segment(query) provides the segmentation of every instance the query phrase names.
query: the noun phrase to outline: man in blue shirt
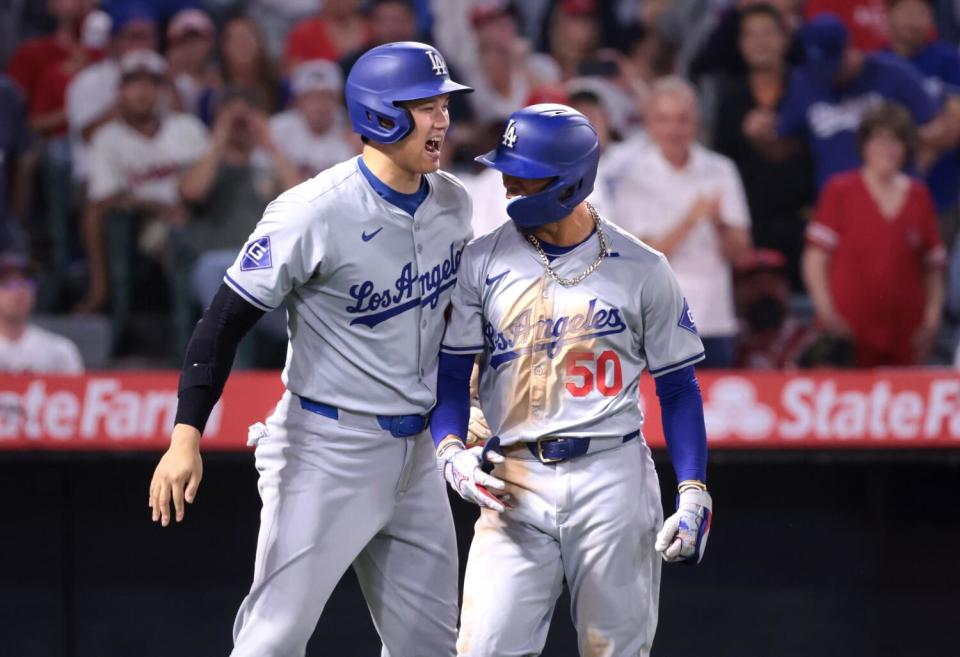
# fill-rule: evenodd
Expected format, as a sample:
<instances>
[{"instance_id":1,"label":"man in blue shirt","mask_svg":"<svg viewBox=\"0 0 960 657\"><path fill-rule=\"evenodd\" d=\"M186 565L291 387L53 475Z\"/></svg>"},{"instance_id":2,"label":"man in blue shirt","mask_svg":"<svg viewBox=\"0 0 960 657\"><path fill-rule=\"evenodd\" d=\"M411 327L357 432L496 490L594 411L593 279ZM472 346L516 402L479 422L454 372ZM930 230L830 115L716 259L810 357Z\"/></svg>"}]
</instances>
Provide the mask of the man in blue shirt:
<instances>
[{"instance_id":1,"label":"man in blue shirt","mask_svg":"<svg viewBox=\"0 0 960 657\"><path fill-rule=\"evenodd\" d=\"M953 245L958 221L960 197L960 170L956 145L960 132L960 55L955 47L943 41L931 40L934 27L933 9L927 0L891 0L889 15L890 37L890 50L910 62L923 79L924 86L929 96L944 107L944 119L952 147L944 152L933 162L919 162L921 169L926 171L925 178L932 192L940 218L944 241L949 248Z\"/></svg>"},{"instance_id":2,"label":"man in blue shirt","mask_svg":"<svg viewBox=\"0 0 960 657\"><path fill-rule=\"evenodd\" d=\"M860 163L856 140L856 132L867 109L885 100L899 103L907 109L920 128L921 149L936 152L947 146L945 124L938 114L940 107L924 90L922 78L901 57L885 52L865 54L850 45L847 30L835 15L822 13L805 25L800 34L807 63L793 74L779 117L764 109L755 110L745 118L745 132L762 146L772 147L786 138L807 136L814 155L817 186L821 187L832 174L856 168Z\"/></svg>"}]
</instances>

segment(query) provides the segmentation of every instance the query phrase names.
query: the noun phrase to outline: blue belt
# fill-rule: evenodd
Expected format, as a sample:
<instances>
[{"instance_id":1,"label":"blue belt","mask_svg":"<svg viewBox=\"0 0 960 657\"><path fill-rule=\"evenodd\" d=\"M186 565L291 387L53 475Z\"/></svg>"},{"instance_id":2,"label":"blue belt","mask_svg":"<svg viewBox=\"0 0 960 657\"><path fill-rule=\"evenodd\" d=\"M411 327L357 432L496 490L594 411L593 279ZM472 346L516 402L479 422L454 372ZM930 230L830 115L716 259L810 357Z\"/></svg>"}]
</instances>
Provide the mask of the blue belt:
<instances>
[{"instance_id":1,"label":"blue belt","mask_svg":"<svg viewBox=\"0 0 960 657\"><path fill-rule=\"evenodd\" d=\"M559 463L588 453L591 438L553 437L548 436L539 438L536 442L525 442L532 455L545 464ZM622 444L638 437L641 431L637 430L622 437Z\"/></svg>"},{"instance_id":2,"label":"blue belt","mask_svg":"<svg viewBox=\"0 0 960 657\"><path fill-rule=\"evenodd\" d=\"M377 415L376 419L383 430L388 431L395 437L402 438L417 435L426 429L429 423L429 415L405 415L395 416ZM308 411L333 419L339 419L339 409L333 406L299 396L301 408Z\"/></svg>"}]
</instances>

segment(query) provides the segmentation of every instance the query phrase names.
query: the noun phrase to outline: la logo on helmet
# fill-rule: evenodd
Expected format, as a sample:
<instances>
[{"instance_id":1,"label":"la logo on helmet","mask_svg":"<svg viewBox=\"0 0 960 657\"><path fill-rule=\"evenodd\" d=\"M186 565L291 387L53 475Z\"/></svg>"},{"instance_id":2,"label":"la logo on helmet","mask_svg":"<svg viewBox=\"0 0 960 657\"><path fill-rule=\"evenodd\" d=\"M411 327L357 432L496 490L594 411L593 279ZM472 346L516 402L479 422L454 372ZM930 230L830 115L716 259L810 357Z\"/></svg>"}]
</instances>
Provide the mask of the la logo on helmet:
<instances>
[{"instance_id":1,"label":"la logo on helmet","mask_svg":"<svg viewBox=\"0 0 960 657\"><path fill-rule=\"evenodd\" d=\"M432 68L435 74L439 76L448 74L448 70L444 60L437 51L427 50L425 53L431 61Z\"/></svg>"},{"instance_id":2,"label":"la logo on helmet","mask_svg":"<svg viewBox=\"0 0 960 657\"><path fill-rule=\"evenodd\" d=\"M509 148L513 148L518 138L516 126L516 121L511 119L506 128L502 139L502 143Z\"/></svg>"}]
</instances>

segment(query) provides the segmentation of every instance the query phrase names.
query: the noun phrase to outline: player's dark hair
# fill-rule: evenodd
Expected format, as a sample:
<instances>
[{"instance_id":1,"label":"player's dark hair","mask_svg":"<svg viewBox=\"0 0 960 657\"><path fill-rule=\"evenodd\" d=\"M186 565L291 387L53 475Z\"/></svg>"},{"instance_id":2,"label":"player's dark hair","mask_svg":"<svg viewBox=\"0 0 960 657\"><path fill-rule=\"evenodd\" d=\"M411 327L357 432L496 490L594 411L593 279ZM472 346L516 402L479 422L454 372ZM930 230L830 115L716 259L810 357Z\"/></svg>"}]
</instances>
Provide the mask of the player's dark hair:
<instances>
[{"instance_id":1,"label":"player's dark hair","mask_svg":"<svg viewBox=\"0 0 960 657\"><path fill-rule=\"evenodd\" d=\"M859 155L863 157L864 147L868 140L877 132L881 130L890 131L904 145L906 152L906 159L909 160L918 145L918 136L916 126L907 110L899 104L891 102L884 102L866 111L857 132L857 144Z\"/></svg>"},{"instance_id":2,"label":"player's dark hair","mask_svg":"<svg viewBox=\"0 0 960 657\"><path fill-rule=\"evenodd\" d=\"M790 30L784 17L780 11L770 3L762 3L749 6L740 11L740 21L741 31L743 25L750 17L761 16L769 18L774 22L779 30L784 34L789 34Z\"/></svg>"}]
</instances>

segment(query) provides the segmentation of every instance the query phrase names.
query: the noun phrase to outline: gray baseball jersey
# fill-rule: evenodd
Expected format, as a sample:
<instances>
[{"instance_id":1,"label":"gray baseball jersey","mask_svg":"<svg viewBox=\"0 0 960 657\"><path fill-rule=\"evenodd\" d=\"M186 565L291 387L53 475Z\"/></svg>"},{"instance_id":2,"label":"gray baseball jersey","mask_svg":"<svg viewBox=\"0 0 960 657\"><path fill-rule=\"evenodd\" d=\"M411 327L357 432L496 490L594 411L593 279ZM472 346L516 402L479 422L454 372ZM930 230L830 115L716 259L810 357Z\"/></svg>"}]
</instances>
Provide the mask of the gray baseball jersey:
<instances>
[{"instance_id":1,"label":"gray baseball jersey","mask_svg":"<svg viewBox=\"0 0 960 657\"><path fill-rule=\"evenodd\" d=\"M471 204L466 191L456 178L443 172L426 175L430 192L412 217L379 196L362 174L355 158L330 168L283 194L271 203L224 280L231 288L257 307L267 311L286 303L290 339L283 379L290 392L353 412L388 415L423 414L434 406L439 345L444 329L444 313L456 282L463 247L471 236Z\"/></svg>"},{"instance_id":2,"label":"gray baseball jersey","mask_svg":"<svg viewBox=\"0 0 960 657\"><path fill-rule=\"evenodd\" d=\"M441 349L452 354L480 353L480 402L492 431L505 444L551 436L603 437L627 434L642 426L642 413L638 405L638 378L645 367L656 377L703 360L703 347L688 307L665 257L606 221L602 225L610 253L597 270L573 288L562 287L550 278L536 252L511 221L470 243L463 252L462 265L453 297L453 311ZM552 262L558 276L570 278L585 270L597 257L600 243L594 236Z\"/></svg>"}]
</instances>

